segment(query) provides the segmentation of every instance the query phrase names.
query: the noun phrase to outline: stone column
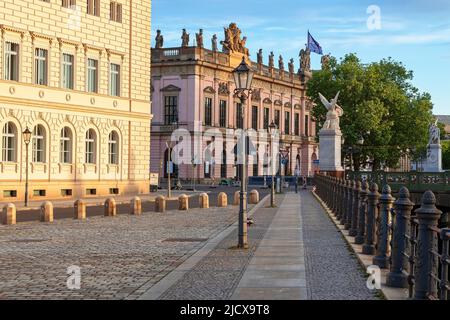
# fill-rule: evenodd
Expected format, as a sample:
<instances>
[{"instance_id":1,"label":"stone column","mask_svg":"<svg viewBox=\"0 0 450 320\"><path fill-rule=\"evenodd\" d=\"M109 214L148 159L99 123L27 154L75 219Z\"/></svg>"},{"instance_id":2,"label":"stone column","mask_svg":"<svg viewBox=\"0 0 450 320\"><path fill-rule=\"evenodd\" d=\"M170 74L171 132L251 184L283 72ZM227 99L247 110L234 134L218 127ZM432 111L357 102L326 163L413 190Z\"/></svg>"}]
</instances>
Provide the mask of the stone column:
<instances>
[{"instance_id":1,"label":"stone column","mask_svg":"<svg viewBox=\"0 0 450 320\"><path fill-rule=\"evenodd\" d=\"M373 260L373 264L378 266L383 269L388 268L390 264L389 253L390 250L389 245L389 228L390 212L393 204L395 200L391 195L391 189L389 185L385 185L383 188L382 194L380 198L380 207L378 232L377 237L377 251L376 255Z\"/></svg>"},{"instance_id":2,"label":"stone column","mask_svg":"<svg viewBox=\"0 0 450 320\"><path fill-rule=\"evenodd\" d=\"M430 228L436 228L438 224L438 221L442 212L436 208L436 198L432 191L428 191L423 195L421 207L415 211L418 221L417 263L414 271L415 285L414 299L419 300L425 300L429 295L437 298L437 281L432 278L430 274L438 275L438 257L430 252L438 252L438 234Z\"/></svg>"},{"instance_id":3,"label":"stone column","mask_svg":"<svg viewBox=\"0 0 450 320\"><path fill-rule=\"evenodd\" d=\"M411 227L410 223L411 217L411 211L414 205L410 200L410 194L408 188L402 187L399 192L399 198L394 202L395 218L392 245L391 262L390 271L387 277L387 285L391 287L404 288L408 288L408 278L402 271L408 269L408 262L404 254L409 251L409 242L405 236L410 234Z\"/></svg>"},{"instance_id":4,"label":"stone column","mask_svg":"<svg viewBox=\"0 0 450 320\"><path fill-rule=\"evenodd\" d=\"M378 191L378 186L375 182L371 186L370 191L368 195L368 207L367 218L366 231L365 242L362 249L362 253L368 255L373 255L375 252L375 246L374 242L375 238L375 230L376 218L378 214L378 207L379 199L380 195Z\"/></svg>"}]
</instances>

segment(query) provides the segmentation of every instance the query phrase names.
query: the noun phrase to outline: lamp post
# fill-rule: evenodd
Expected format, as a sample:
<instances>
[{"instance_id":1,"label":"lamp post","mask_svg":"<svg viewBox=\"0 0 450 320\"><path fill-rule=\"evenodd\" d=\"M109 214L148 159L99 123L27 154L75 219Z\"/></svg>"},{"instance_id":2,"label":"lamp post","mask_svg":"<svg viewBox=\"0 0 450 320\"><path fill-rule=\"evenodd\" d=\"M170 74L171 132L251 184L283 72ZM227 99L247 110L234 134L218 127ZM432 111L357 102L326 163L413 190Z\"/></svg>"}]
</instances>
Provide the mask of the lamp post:
<instances>
[{"instance_id":1,"label":"lamp post","mask_svg":"<svg viewBox=\"0 0 450 320\"><path fill-rule=\"evenodd\" d=\"M246 102L252 91L251 86L254 74L247 64L244 56L241 63L233 72L233 75L236 89L235 90L235 94L239 97L241 102L242 118L241 143L242 145L242 174L240 196L239 225L238 236L238 248L244 249L248 249L247 220L247 176L246 145L245 124Z\"/></svg>"},{"instance_id":2,"label":"lamp post","mask_svg":"<svg viewBox=\"0 0 450 320\"><path fill-rule=\"evenodd\" d=\"M29 144L31 140L31 136L32 134L28 127L27 126L23 133L23 137L26 148L26 172L25 195L25 202L24 204L26 208L28 205L28 179L29 181L28 173L29 169L28 171L29 159L28 161L29 155Z\"/></svg>"},{"instance_id":3,"label":"lamp post","mask_svg":"<svg viewBox=\"0 0 450 320\"><path fill-rule=\"evenodd\" d=\"M274 166L275 160L274 162L273 142L273 137L277 128L277 127L273 120L269 126L270 138L270 145L271 159L270 163L271 167L271 175L272 179L271 188L271 197L270 199L271 203L271 207L275 207L274 199L275 197L275 190L274 171Z\"/></svg>"}]
</instances>

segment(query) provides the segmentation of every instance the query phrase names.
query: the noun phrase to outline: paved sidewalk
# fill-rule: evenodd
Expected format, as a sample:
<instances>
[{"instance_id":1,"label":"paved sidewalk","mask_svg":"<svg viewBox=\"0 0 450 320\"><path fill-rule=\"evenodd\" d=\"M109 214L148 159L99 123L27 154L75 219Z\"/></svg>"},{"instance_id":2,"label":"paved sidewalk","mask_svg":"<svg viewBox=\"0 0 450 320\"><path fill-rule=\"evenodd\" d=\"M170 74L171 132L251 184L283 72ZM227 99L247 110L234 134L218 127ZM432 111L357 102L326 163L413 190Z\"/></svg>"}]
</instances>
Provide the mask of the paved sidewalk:
<instances>
[{"instance_id":1,"label":"paved sidewalk","mask_svg":"<svg viewBox=\"0 0 450 320\"><path fill-rule=\"evenodd\" d=\"M303 241L302 223L299 210L300 204L300 196L293 194L288 194L280 206L279 209L248 266L232 298L236 300L303 300L307 298L305 263Z\"/></svg>"}]
</instances>

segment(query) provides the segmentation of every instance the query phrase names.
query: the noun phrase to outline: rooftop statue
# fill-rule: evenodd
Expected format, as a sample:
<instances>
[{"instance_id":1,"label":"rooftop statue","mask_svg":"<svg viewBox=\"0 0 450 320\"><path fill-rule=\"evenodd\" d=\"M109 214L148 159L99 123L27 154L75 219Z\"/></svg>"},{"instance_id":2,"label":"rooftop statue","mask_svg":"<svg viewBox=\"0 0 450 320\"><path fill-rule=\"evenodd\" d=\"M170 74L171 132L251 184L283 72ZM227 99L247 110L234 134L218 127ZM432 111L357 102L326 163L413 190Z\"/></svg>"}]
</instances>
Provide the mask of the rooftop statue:
<instances>
[{"instance_id":1,"label":"rooftop statue","mask_svg":"<svg viewBox=\"0 0 450 320\"><path fill-rule=\"evenodd\" d=\"M245 47L247 38L245 37L241 40L241 30L237 27L236 23L231 23L228 28L224 28L225 41L221 41L223 48L223 52L227 53L236 52L245 54L249 55L249 50Z\"/></svg>"},{"instance_id":2,"label":"rooftop statue","mask_svg":"<svg viewBox=\"0 0 450 320\"><path fill-rule=\"evenodd\" d=\"M263 64L263 50L261 49L260 48L257 54L257 63L261 65Z\"/></svg>"},{"instance_id":3,"label":"rooftop statue","mask_svg":"<svg viewBox=\"0 0 450 320\"><path fill-rule=\"evenodd\" d=\"M300 57L300 68L302 72L309 72L311 68L310 55L310 49L308 48L305 49L307 50L303 49L301 50L299 55Z\"/></svg>"},{"instance_id":4,"label":"rooftop statue","mask_svg":"<svg viewBox=\"0 0 450 320\"><path fill-rule=\"evenodd\" d=\"M274 54L272 51L269 56L269 68L274 68Z\"/></svg>"},{"instance_id":5,"label":"rooftop statue","mask_svg":"<svg viewBox=\"0 0 450 320\"><path fill-rule=\"evenodd\" d=\"M279 59L279 61L278 62L280 71L284 71L284 61L282 56L280 54Z\"/></svg>"},{"instance_id":6,"label":"rooftop statue","mask_svg":"<svg viewBox=\"0 0 450 320\"><path fill-rule=\"evenodd\" d=\"M328 69L329 67L329 63L331 58L331 54L326 54L328 55L323 55L321 59L321 64L322 70Z\"/></svg>"},{"instance_id":7,"label":"rooftop statue","mask_svg":"<svg viewBox=\"0 0 450 320\"><path fill-rule=\"evenodd\" d=\"M186 31L186 29L183 29L182 36L181 35L182 43L182 47L188 47L189 45L190 36L189 35Z\"/></svg>"},{"instance_id":8,"label":"rooftop statue","mask_svg":"<svg viewBox=\"0 0 450 320\"><path fill-rule=\"evenodd\" d=\"M197 47L199 48L203 48L203 29L201 29L200 28L199 33L196 33L196 37Z\"/></svg>"},{"instance_id":9,"label":"rooftop statue","mask_svg":"<svg viewBox=\"0 0 450 320\"><path fill-rule=\"evenodd\" d=\"M157 30L157 34L155 38L155 47L156 49L160 49L164 47L163 46L164 40L162 35L161 34L161 30Z\"/></svg>"},{"instance_id":10,"label":"rooftop statue","mask_svg":"<svg viewBox=\"0 0 450 320\"><path fill-rule=\"evenodd\" d=\"M338 92L335 98L330 101L328 101L320 92L319 95L320 99L322 103L327 109L328 111L326 116L326 120L323 126L323 129L331 129L340 130L339 118L344 114L343 110L337 103L340 92Z\"/></svg>"},{"instance_id":11,"label":"rooftop statue","mask_svg":"<svg viewBox=\"0 0 450 320\"><path fill-rule=\"evenodd\" d=\"M218 51L217 36L218 35L214 34L211 41L212 41L212 51Z\"/></svg>"},{"instance_id":12,"label":"rooftop statue","mask_svg":"<svg viewBox=\"0 0 450 320\"><path fill-rule=\"evenodd\" d=\"M291 58L288 64L288 67L290 75L293 75L295 71L294 70L294 60L295 59Z\"/></svg>"}]
</instances>

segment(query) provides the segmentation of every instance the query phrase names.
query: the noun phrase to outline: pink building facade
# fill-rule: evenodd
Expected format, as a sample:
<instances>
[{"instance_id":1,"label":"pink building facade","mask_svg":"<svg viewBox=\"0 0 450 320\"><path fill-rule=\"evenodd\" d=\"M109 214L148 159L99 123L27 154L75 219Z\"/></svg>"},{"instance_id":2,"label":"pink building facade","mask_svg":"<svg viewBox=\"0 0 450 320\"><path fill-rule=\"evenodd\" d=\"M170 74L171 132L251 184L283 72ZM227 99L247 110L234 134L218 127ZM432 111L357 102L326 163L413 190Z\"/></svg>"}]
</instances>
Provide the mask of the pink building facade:
<instances>
[{"instance_id":1,"label":"pink building facade","mask_svg":"<svg viewBox=\"0 0 450 320\"><path fill-rule=\"evenodd\" d=\"M306 86L311 74L293 73L291 64L288 71L270 66L263 65L260 58L256 63L245 57L255 72L252 88L253 92L244 109L239 100L234 94L235 89L232 72L241 61L243 54L236 52L221 52L196 45L173 48L162 48L152 49L152 112L154 116L151 131L151 171L167 177L168 144L175 129L184 129L189 131L192 137L192 152L182 155L185 161L174 169L174 174L182 181L192 181L193 178L206 182L223 178L235 178L240 175L239 169L236 165L235 147L237 139L232 136L224 139L221 161L213 161L210 157L211 150L208 146L214 138L204 138L198 147L194 147L194 135L203 135L206 130L215 129L224 134L243 127L247 129L251 128L260 133L267 132L268 125L274 120L280 131L280 139L279 148L286 160L280 171L284 175L293 175L298 172L302 176L312 176L316 169L314 162L318 156L318 148L315 137L316 133L315 123L310 115L312 104L306 96ZM269 149L264 143L254 142L259 154L248 157L248 176L262 176L270 173L263 160ZM244 124L241 115L242 109L245 113ZM216 160L216 151L212 151Z\"/></svg>"}]
</instances>

